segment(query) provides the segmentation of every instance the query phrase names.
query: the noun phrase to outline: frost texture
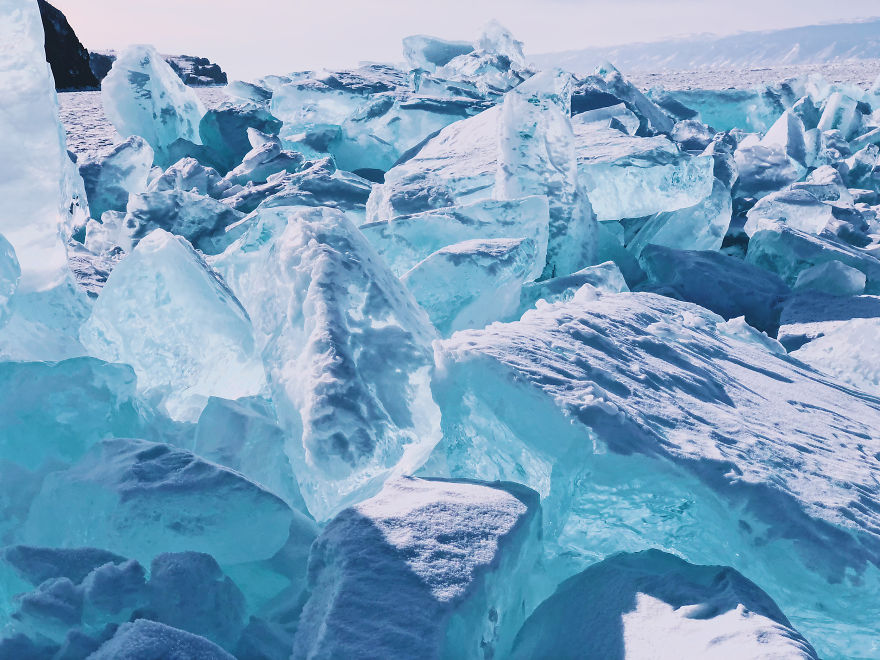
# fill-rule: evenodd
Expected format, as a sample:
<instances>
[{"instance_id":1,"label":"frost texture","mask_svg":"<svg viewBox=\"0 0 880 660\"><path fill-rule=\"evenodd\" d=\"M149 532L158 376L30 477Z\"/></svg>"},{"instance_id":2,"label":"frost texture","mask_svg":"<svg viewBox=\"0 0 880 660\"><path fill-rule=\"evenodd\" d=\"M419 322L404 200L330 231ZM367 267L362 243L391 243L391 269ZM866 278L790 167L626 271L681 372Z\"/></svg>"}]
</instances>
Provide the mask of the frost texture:
<instances>
[{"instance_id":1,"label":"frost texture","mask_svg":"<svg viewBox=\"0 0 880 660\"><path fill-rule=\"evenodd\" d=\"M310 512L319 520L377 490L385 478L417 468L439 438L438 412L428 386L433 363L430 343L435 334L425 314L359 231L340 212L327 209L277 208L258 213L243 236L214 261L253 319L276 408L290 439L288 451Z\"/></svg>"},{"instance_id":2,"label":"frost texture","mask_svg":"<svg viewBox=\"0 0 880 660\"><path fill-rule=\"evenodd\" d=\"M326 527L312 549L309 576L312 595L303 612L301 630L296 639L292 658L339 657L361 654L363 639L370 639L371 652L382 657L472 657L495 653L504 658L525 611L534 606L527 579L520 578L534 568L534 549L540 529L540 506L535 492L515 484L405 478L388 482L380 494L338 514Z\"/></svg>"},{"instance_id":3,"label":"frost texture","mask_svg":"<svg viewBox=\"0 0 880 660\"><path fill-rule=\"evenodd\" d=\"M877 499L877 464L859 448L880 415L876 399L846 389L809 369L774 353L699 307L648 294L579 294L570 303L541 306L515 323L458 333L437 348L441 377L434 388L443 409L444 441L428 465L452 475L491 479L518 478L542 493L547 541L558 543L558 562L564 566L579 554L585 563L615 551L675 544L691 562L713 555L758 579L806 634L823 638L822 630L847 629L848 645L871 648L866 633L880 605L874 595L880 574L868 558L880 548L875 511L851 498L852 483L871 501ZM839 594L821 616L804 603L833 591ZM846 570L855 571L861 578L840 583ZM727 549L715 544L713 528ZM847 475L847 486L832 475ZM630 515L641 521L630 530Z\"/></svg>"}]
</instances>

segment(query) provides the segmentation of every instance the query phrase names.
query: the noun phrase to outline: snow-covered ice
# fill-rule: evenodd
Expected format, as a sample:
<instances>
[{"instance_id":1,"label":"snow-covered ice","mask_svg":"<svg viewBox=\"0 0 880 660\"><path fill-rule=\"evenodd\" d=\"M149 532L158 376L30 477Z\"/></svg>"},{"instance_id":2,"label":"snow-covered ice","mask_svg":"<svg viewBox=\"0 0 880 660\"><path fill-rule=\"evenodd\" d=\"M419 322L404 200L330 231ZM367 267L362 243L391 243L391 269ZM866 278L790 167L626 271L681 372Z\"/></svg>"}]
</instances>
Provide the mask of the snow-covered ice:
<instances>
[{"instance_id":1,"label":"snow-covered ice","mask_svg":"<svg viewBox=\"0 0 880 660\"><path fill-rule=\"evenodd\" d=\"M100 91L56 97L34 0L0 0L0 395L0 657L93 658L568 657L727 657L872 658L880 656L880 370L880 81L866 63L653 75L599 60L590 72L536 67L522 42L496 21L469 42L416 34L403 40L401 61L270 75L211 90L186 88L152 46L134 46L119 57ZM705 49L710 59L744 36ZM655 55L666 45L630 48Z\"/></svg>"},{"instance_id":2,"label":"snow-covered ice","mask_svg":"<svg viewBox=\"0 0 880 660\"><path fill-rule=\"evenodd\" d=\"M814 649L793 627L769 596L735 570L720 566L697 566L657 550L648 550L638 553L616 555L587 569L564 583L528 620L518 635L512 658L552 657L557 659L626 657L671 660L684 657L718 659L737 657L819 658Z\"/></svg>"},{"instance_id":3,"label":"snow-covered ice","mask_svg":"<svg viewBox=\"0 0 880 660\"><path fill-rule=\"evenodd\" d=\"M529 574L535 570L540 536L540 507L536 492L517 484L405 478L389 482L378 495L340 513L329 523L311 549L309 576L311 596L303 611L301 627L293 649L293 658L357 656L364 652L363 639L370 639L369 653L385 658L426 657L483 657L495 654L505 657L525 614L535 606L536 593L529 588Z\"/></svg>"}]
</instances>

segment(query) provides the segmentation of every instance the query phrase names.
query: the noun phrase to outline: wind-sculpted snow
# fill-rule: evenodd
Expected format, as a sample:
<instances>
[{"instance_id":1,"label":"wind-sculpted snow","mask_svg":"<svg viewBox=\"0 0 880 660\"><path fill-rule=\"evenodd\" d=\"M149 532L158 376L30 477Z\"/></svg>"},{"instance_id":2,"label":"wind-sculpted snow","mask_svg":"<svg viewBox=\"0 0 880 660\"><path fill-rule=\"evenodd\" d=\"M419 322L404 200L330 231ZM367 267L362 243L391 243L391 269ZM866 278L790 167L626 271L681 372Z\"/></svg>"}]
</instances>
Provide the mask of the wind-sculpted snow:
<instances>
[{"instance_id":1,"label":"wind-sculpted snow","mask_svg":"<svg viewBox=\"0 0 880 660\"><path fill-rule=\"evenodd\" d=\"M310 557L309 580L312 594L304 610L292 657L350 657L364 654L364 640L370 640L369 654L382 658L439 657L505 657L525 613L534 607L536 594L529 589L529 573L534 570L540 531L540 506L536 492L517 484L404 478L389 482L378 495L338 514L315 542Z\"/></svg>"},{"instance_id":2,"label":"wind-sculpted snow","mask_svg":"<svg viewBox=\"0 0 880 660\"><path fill-rule=\"evenodd\" d=\"M845 319L812 341L791 353L792 357L802 361L863 391L880 397L880 367L875 359L876 343L880 329L880 317Z\"/></svg>"},{"instance_id":3,"label":"wind-sculpted snow","mask_svg":"<svg viewBox=\"0 0 880 660\"><path fill-rule=\"evenodd\" d=\"M131 623L124 623L109 641L100 646L90 657L94 660L147 660L151 658L161 657L170 660L230 660L235 657L225 652L221 648L200 636L191 634L172 627L142 619L138 619Z\"/></svg>"},{"instance_id":4,"label":"wind-sculpted snow","mask_svg":"<svg viewBox=\"0 0 880 660\"><path fill-rule=\"evenodd\" d=\"M880 608L877 596L880 529L877 452L880 405L876 399L848 389L794 361L767 351L757 337L744 339L718 317L694 305L644 293L595 295L585 290L568 303L540 306L517 323L492 325L482 331L463 331L436 346L440 373L434 389L443 410L444 440L427 469L446 469L450 475L487 479L519 479L543 494L548 539L558 544L559 562L565 564L573 553L584 561L615 551L657 546L671 548L693 561L724 561L760 582L806 634L835 648L830 630L846 628L847 643L836 648L872 649L869 632ZM821 597L826 605L821 614L804 604ZM716 532L728 539L720 547L713 538ZM630 514L640 521L634 528L627 520Z\"/></svg>"},{"instance_id":5,"label":"wind-sculpted snow","mask_svg":"<svg viewBox=\"0 0 880 660\"><path fill-rule=\"evenodd\" d=\"M863 296L841 297L818 292L802 292L789 298L781 310L778 338L791 352L807 342L822 336L842 324L853 319L880 317L880 296Z\"/></svg>"},{"instance_id":6,"label":"wind-sculpted snow","mask_svg":"<svg viewBox=\"0 0 880 660\"><path fill-rule=\"evenodd\" d=\"M553 657L557 659L630 657L670 659L684 657L716 658L750 657L818 659L815 650L793 627L769 596L735 570L720 566L694 566L676 557L656 550L648 550L640 553L616 555L587 569L564 583L528 620L517 637L513 658Z\"/></svg>"},{"instance_id":7,"label":"wind-sculpted snow","mask_svg":"<svg viewBox=\"0 0 880 660\"><path fill-rule=\"evenodd\" d=\"M387 477L415 470L439 439L439 414L428 387L432 368L431 341L436 334L425 314L357 228L339 212L326 208L312 209L280 207L257 212L244 234L213 262L251 316L277 411L289 438L288 451L309 510L320 520L376 491Z\"/></svg>"}]
</instances>

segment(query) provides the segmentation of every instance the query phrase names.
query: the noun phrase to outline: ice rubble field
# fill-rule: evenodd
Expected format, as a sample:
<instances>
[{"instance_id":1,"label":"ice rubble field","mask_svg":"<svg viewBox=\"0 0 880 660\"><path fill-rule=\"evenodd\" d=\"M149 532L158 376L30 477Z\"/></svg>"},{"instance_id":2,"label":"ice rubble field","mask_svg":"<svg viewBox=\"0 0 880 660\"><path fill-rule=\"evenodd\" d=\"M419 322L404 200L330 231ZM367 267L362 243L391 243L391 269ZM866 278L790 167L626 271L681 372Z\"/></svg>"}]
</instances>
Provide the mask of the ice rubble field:
<instances>
[{"instance_id":1,"label":"ice rubble field","mask_svg":"<svg viewBox=\"0 0 880 660\"><path fill-rule=\"evenodd\" d=\"M0 658L817 658L880 658L880 88L828 83L816 74L752 89L641 92L610 64L581 79L558 70L535 72L510 33L493 23L475 44L418 36L403 41L408 71L381 64L231 83L232 100L207 108L148 46L120 54L101 91L105 112L124 139L110 151L73 161L67 153L36 2L0 0L0 200Z\"/></svg>"}]
</instances>

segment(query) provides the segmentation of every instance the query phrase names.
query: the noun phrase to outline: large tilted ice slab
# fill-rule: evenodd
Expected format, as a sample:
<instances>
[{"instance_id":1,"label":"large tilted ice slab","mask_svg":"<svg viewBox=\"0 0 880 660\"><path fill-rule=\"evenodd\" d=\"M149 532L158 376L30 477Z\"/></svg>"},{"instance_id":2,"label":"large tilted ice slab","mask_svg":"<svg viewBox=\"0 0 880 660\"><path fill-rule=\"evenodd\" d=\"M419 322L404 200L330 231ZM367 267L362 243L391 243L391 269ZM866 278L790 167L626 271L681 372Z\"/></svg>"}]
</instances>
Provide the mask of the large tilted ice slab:
<instances>
[{"instance_id":1,"label":"large tilted ice slab","mask_svg":"<svg viewBox=\"0 0 880 660\"><path fill-rule=\"evenodd\" d=\"M634 137L613 128L607 128L595 123L585 124L574 120L572 124L575 135L579 176L599 221L641 217L665 211L673 211L696 205L713 193L713 159L709 156L694 157L680 151L677 145L663 136L647 138Z\"/></svg>"},{"instance_id":2,"label":"large tilted ice slab","mask_svg":"<svg viewBox=\"0 0 880 660\"><path fill-rule=\"evenodd\" d=\"M271 112L283 121L281 133L285 146L312 157L331 154L341 168L353 171L361 169L387 170L409 149L419 145L424 139L451 123L472 115L488 106L476 93L469 98L459 94L444 98L419 91L423 71L411 76L388 65L371 64L347 71L321 71L291 81L275 90L271 100Z\"/></svg>"},{"instance_id":3,"label":"large tilted ice slab","mask_svg":"<svg viewBox=\"0 0 880 660\"><path fill-rule=\"evenodd\" d=\"M651 97L669 96L698 114L698 119L720 131L726 131L736 128L757 132L767 131L785 110L787 103L793 96L790 92L786 94L770 88L755 89L703 90L699 89L652 93Z\"/></svg>"},{"instance_id":4,"label":"large tilted ice slab","mask_svg":"<svg viewBox=\"0 0 880 660\"><path fill-rule=\"evenodd\" d=\"M496 106L473 117L450 125L428 141L411 157L386 172L384 184L374 187L367 206L367 221L388 221L395 217L491 198L496 176L498 153L498 134L502 108Z\"/></svg>"},{"instance_id":5,"label":"large tilted ice slab","mask_svg":"<svg viewBox=\"0 0 880 660\"><path fill-rule=\"evenodd\" d=\"M115 436L132 436L173 442L179 437L173 425L159 416L137 396L134 371L127 365L111 364L92 358L76 358L55 363L39 362L0 362L0 471L3 475L0 485L0 545L13 541L46 474L72 464L97 442Z\"/></svg>"},{"instance_id":6,"label":"large tilted ice slab","mask_svg":"<svg viewBox=\"0 0 880 660\"><path fill-rule=\"evenodd\" d=\"M240 472L250 480L260 484L282 499L292 508L308 513L303 499L289 459L285 451L285 435L277 420L271 401L260 397L247 397L231 400L211 396L202 412L194 433L191 449L198 455L208 460Z\"/></svg>"},{"instance_id":7,"label":"large tilted ice slab","mask_svg":"<svg viewBox=\"0 0 880 660\"><path fill-rule=\"evenodd\" d=\"M669 134L673 128L673 122L668 115L641 92L637 87L624 77L620 71L611 64L607 62L597 68L592 77L601 79L605 91L623 100L627 107L641 119L641 128L651 132Z\"/></svg>"},{"instance_id":8,"label":"large tilted ice slab","mask_svg":"<svg viewBox=\"0 0 880 660\"><path fill-rule=\"evenodd\" d=\"M571 76L565 72L555 70L537 74L506 95L502 107L499 135L499 152L495 198L509 199L531 194L546 195L550 206L549 238L544 278L565 275L596 262L598 232L592 207L578 176L575 136L569 119Z\"/></svg>"},{"instance_id":9,"label":"large tilted ice slab","mask_svg":"<svg viewBox=\"0 0 880 660\"><path fill-rule=\"evenodd\" d=\"M0 216L0 231L14 248L21 266L21 289L27 292L48 290L63 284L69 277L64 243L77 216L83 215L77 205L85 206L85 200L76 197L83 185L67 153L64 130L58 119L58 107L53 78L45 57L43 29L37 4L28 0L3 0L0 4L0 42L5 46L0 52L0 93L3 97L3 111L0 124L0 196L3 200L3 212Z\"/></svg>"},{"instance_id":10,"label":"large tilted ice slab","mask_svg":"<svg viewBox=\"0 0 880 660\"><path fill-rule=\"evenodd\" d=\"M106 115L119 133L125 137L137 135L145 139L156 152L157 161L161 164L168 165L164 160L169 146L181 138L200 145L199 124L205 112L205 108L194 90L185 85L166 61L150 45L135 45L128 48L117 57L109 73L102 82L102 98Z\"/></svg>"},{"instance_id":11,"label":"large tilted ice slab","mask_svg":"<svg viewBox=\"0 0 880 660\"><path fill-rule=\"evenodd\" d=\"M153 148L142 138L136 135L115 146L111 152L104 157L91 159L79 164L79 171L83 179L92 217L98 219L107 210L124 211L130 194L143 192L146 188L154 157Z\"/></svg>"},{"instance_id":12,"label":"large tilted ice slab","mask_svg":"<svg viewBox=\"0 0 880 660\"><path fill-rule=\"evenodd\" d=\"M0 216L0 232L13 248L20 268L20 276L16 295L5 303L8 319L0 335L0 355L5 359L30 360L56 360L83 354L76 339L77 329L85 314L85 295L76 290L68 265L65 244L75 229L83 225L88 214L82 180L67 153L64 130L58 119L58 107L53 77L46 61L43 30L39 8L29 0L4 0L0 5L0 94L3 98L3 110L0 116L0 197L3 201Z\"/></svg>"},{"instance_id":13,"label":"large tilted ice slab","mask_svg":"<svg viewBox=\"0 0 880 660\"><path fill-rule=\"evenodd\" d=\"M0 461L16 464L29 470L72 463L79 458L97 441L117 435L160 435L162 425L152 410L137 396L135 375L131 367L121 364L110 364L94 358L75 358L57 363L35 362L0 362L0 425L4 430L0 442Z\"/></svg>"},{"instance_id":14,"label":"large tilted ice slab","mask_svg":"<svg viewBox=\"0 0 880 660\"><path fill-rule=\"evenodd\" d=\"M387 172L384 184L375 186L367 205L367 221L392 221L398 217L487 200L510 200L532 195L546 195L549 207L549 235L545 276L569 274L595 261L597 237L594 215L587 196L579 183L573 131L566 110L570 93L570 75L556 71L540 74L523 85L525 89L508 92L502 104L468 119L451 124L425 143L416 153Z\"/></svg>"},{"instance_id":15,"label":"large tilted ice slab","mask_svg":"<svg viewBox=\"0 0 880 660\"><path fill-rule=\"evenodd\" d=\"M308 508L317 519L325 519L340 509L378 491L385 478L415 469L439 439L439 412L432 399L429 384L433 363L431 343L436 333L422 310L357 228L338 211L325 208L281 207L259 211L245 233L213 262L248 311L256 331L278 415L289 437L288 449Z\"/></svg>"},{"instance_id":16,"label":"large tilted ice slab","mask_svg":"<svg viewBox=\"0 0 880 660\"><path fill-rule=\"evenodd\" d=\"M83 343L92 355L111 361L131 364L138 375L138 387L144 396L163 408L173 419L195 421L211 395L229 398L259 394L265 387L264 371L248 315L236 298L186 241L163 230L154 230L113 271L80 334Z\"/></svg>"},{"instance_id":17,"label":"large tilted ice slab","mask_svg":"<svg viewBox=\"0 0 880 660\"><path fill-rule=\"evenodd\" d=\"M460 332L436 346L439 373L433 390L443 411L444 439L423 472L484 479L517 479L542 493L546 525L545 542L558 544L560 566L592 560L618 550L630 551L659 546L674 550L690 561L728 564L762 584L805 634L826 651L844 655L872 654L876 638L870 632L880 611L878 560L880 556L878 466L880 403L767 349L767 340L696 306L649 294L606 294L596 299L595 291L566 303L539 307L517 323L495 324L483 330Z\"/></svg>"},{"instance_id":18,"label":"large tilted ice slab","mask_svg":"<svg viewBox=\"0 0 880 660\"><path fill-rule=\"evenodd\" d=\"M505 319L517 311L524 282L531 279L530 275L535 269L539 254L535 242L530 239L474 239L442 248L418 264L401 278L441 334L447 336L455 331L468 328L481 328L494 321Z\"/></svg>"},{"instance_id":19,"label":"large tilted ice slab","mask_svg":"<svg viewBox=\"0 0 880 660\"><path fill-rule=\"evenodd\" d=\"M206 461L186 451L163 444L144 441L115 439L99 442L74 467L47 475L19 533L19 541L26 544L53 547L100 547L147 564L158 553L193 550L213 555L222 566L271 558L287 542L292 524L305 546L311 542L312 524L301 514L292 511L282 500L235 472Z\"/></svg>"},{"instance_id":20,"label":"large tilted ice slab","mask_svg":"<svg viewBox=\"0 0 880 660\"><path fill-rule=\"evenodd\" d=\"M746 258L747 262L777 274L790 286L794 287L801 272L813 267L835 260L862 272L866 277L865 294L880 294L880 260L865 251L846 244L828 231L815 235L798 230L783 223L761 223L749 242Z\"/></svg>"},{"instance_id":21,"label":"large tilted ice slab","mask_svg":"<svg viewBox=\"0 0 880 660\"><path fill-rule=\"evenodd\" d=\"M489 483L404 478L388 482L380 494L338 514L327 526L312 548L309 575L311 596L302 613L292 658L362 656L368 643L369 654L385 658L443 658L506 657L514 635L539 595L530 584L540 543L540 505L536 492L514 483Z\"/></svg>"},{"instance_id":22,"label":"large tilted ice slab","mask_svg":"<svg viewBox=\"0 0 880 660\"><path fill-rule=\"evenodd\" d=\"M853 296L863 293L865 288L867 279L865 274L860 271L837 260L833 260L816 265L800 272L795 283L795 291L815 291L840 296Z\"/></svg>"},{"instance_id":23,"label":"large tilted ice slab","mask_svg":"<svg viewBox=\"0 0 880 660\"><path fill-rule=\"evenodd\" d=\"M716 178L713 182L711 193L695 205L672 211L664 211L651 216L626 247L636 258L649 245L661 245L678 249L699 250L718 250L722 245L725 234L730 224L732 212L731 192L729 186Z\"/></svg>"},{"instance_id":24,"label":"large tilted ice slab","mask_svg":"<svg viewBox=\"0 0 880 660\"><path fill-rule=\"evenodd\" d=\"M528 238L534 241L539 255L546 254L549 226L549 209L546 197L542 195L509 200L486 200L409 215L399 216L387 222L379 221L359 227L396 275L400 277L421 261L443 247L472 239ZM545 258L541 257L540 262L531 273L531 279L537 278L543 270Z\"/></svg>"},{"instance_id":25,"label":"large tilted ice slab","mask_svg":"<svg viewBox=\"0 0 880 660\"><path fill-rule=\"evenodd\" d=\"M763 197L748 212L744 230L751 237L756 232L774 222L782 222L788 226L806 233L817 235L821 233L832 220L832 206L821 201L809 191L796 189L790 190L786 189Z\"/></svg>"},{"instance_id":26,"label":"large tilted ice slab","mask_svg":"<svg viewBox=\"0 0 880 660\"><path fill-rule=\"evenodd\" d=\"M569 660L580 658L613 658L671 660L684 657L723 660L727 658L794 658L815 660L819 657L807 640L797 632L772 599L756 585L734 569L722 566L698 566L658 550L647 550L639 553L614 555L569 579L529 617L517 637L512 657L525 659L542 657Z\"/></svg>"},{"instance_id":27,"label":"large tilted ice slab","mask_svg":"<svg viewBox=\"0 0 880 660\"><path fill-rule=\"evenodd\" d=\"M778 327L781 306L790 292L789 287L775 274L719 252L679 250L661 246L651 245L642 251L639 262L647 276L649 290L682 300L695 303L728 319L744 316L747 323L762 331L772 332Z\"/></svg>"}]
</instances>

